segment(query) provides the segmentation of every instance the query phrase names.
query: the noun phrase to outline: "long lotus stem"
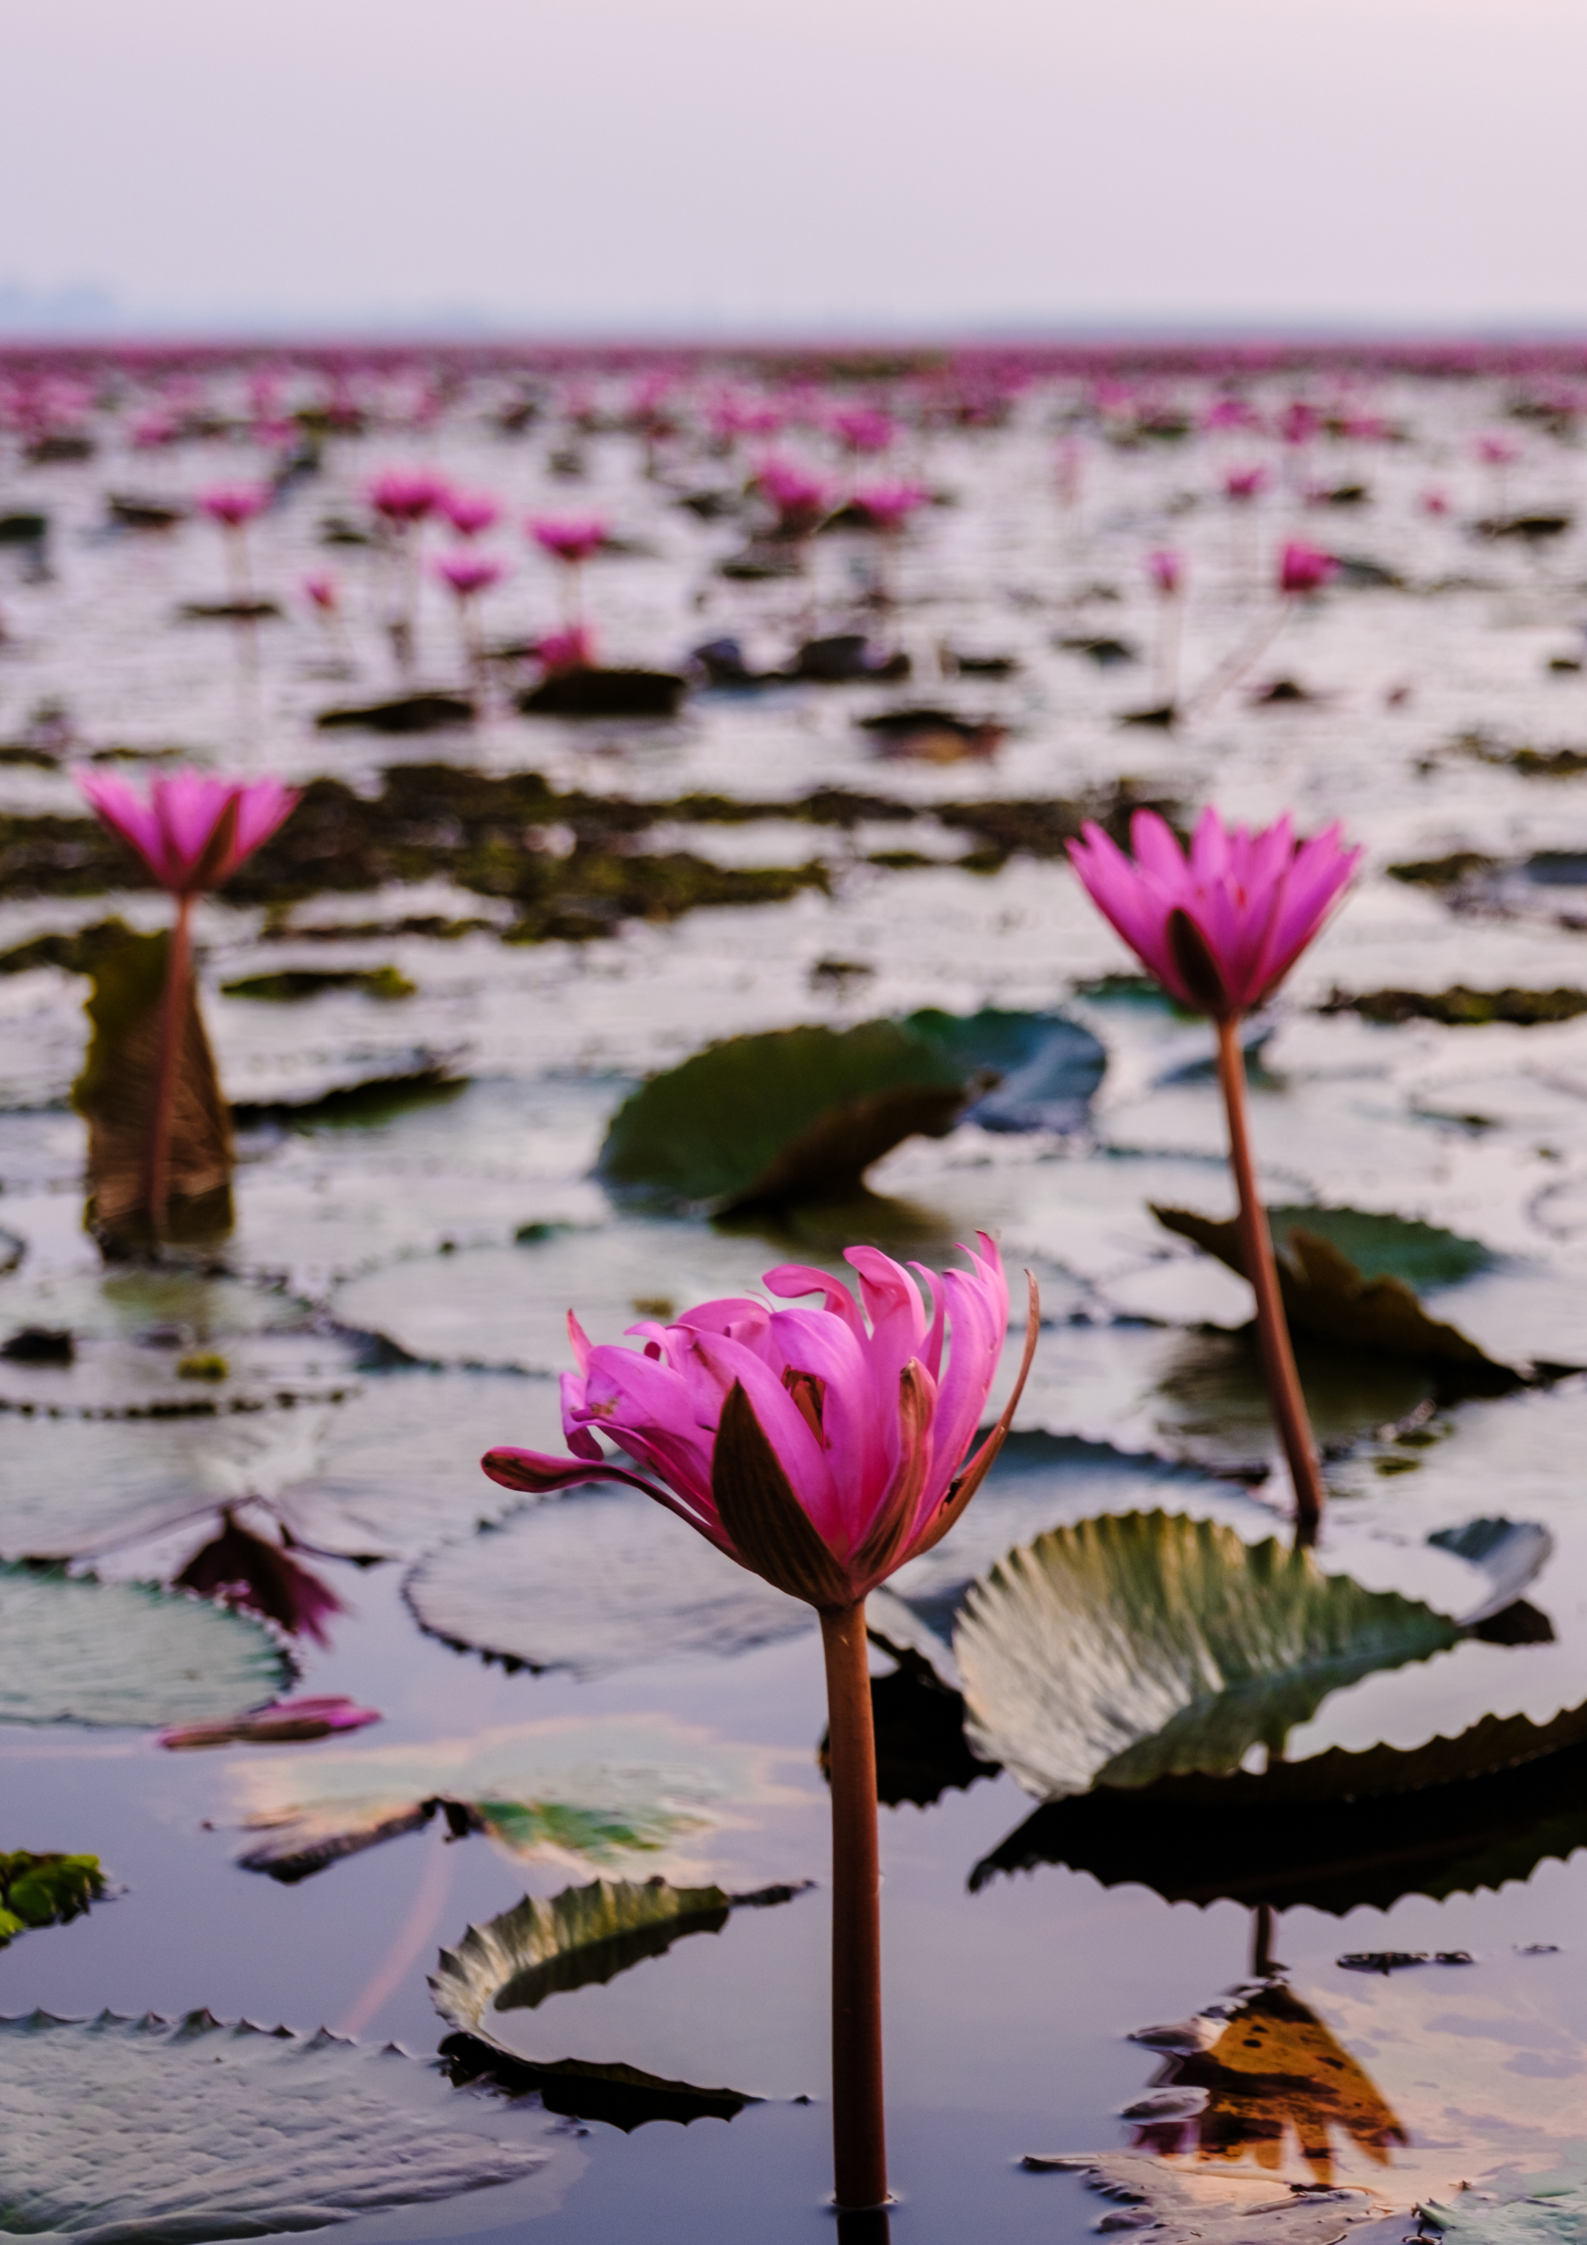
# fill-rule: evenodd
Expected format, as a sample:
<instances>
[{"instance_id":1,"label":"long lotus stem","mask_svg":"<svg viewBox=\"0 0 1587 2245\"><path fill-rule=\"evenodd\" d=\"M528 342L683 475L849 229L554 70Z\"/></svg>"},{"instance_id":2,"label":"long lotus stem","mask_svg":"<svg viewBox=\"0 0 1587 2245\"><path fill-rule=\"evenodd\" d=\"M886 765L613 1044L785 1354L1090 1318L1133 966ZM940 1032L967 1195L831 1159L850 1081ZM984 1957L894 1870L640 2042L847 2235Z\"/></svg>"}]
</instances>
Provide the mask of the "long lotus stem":
<instances>
[{"instance_id":1,"label":"long lotus stem","mask_svg":"<svg viewBox=\"0 0 1587 2245\"><path fill-rule=\"evenodd\" d=\"M1181 593L1175 591L1161 597L1154 667L1154 693L1160 706L1171 707L1177 699L1183 610Z\"/></svg>"},{"instance_id":2,"label":"long lotus stem","mask_svg":"<svg viewBox=\"0 0 1587 2245\"><path fill-rule=\"evenodd\" d=\"M145 1208L156 1243L163 1241L167 1221L170 1157L174 1103L191 974L191 895L179 895L175 923L170 937L159 1027L153 1103L150 1121L145 1178Z\"/></svg>"},{"instance_id":3,"label":"long lotus stem","mask_svg":"<svg viewBox=\"0 0 1587 2245\"><path fill-rule=\"evenodd\" d=\"M1323 1504L1323 1488L1312 1432L1299 1383L1279 1286L1268 1220L1257 1189L1247 1127L1245 1066L1235 1017L1217 1022L1219 1075L1228 1119L1231 1161L1238 1189L1243 1257L1255 1297L1260 1350L1269 1400L1295 1488L1297 1545L1308 1546L1316 1542Z\"/></svg>"},{"instance_id":4,"label":"long lotus stem","mask_svg":"<svg viewBox=\"0 0 1587 2245\"><path fill-rule=\"evenodd\" d=\"M883 2080L880 1951L880 1898L875 1751L863 1599L855 1605L821 1611L829 1713L829 1760L832 1825L832 2080L836 2203L840 2209L858 2210L883 2206L887 2198Z\"/></svg>"},{"instance_id":5,"label":"long lotus stem","mask_svg":"<svg viewBox=\"0 0 1587 2245\"><path fill-rule=\"evenodd\" d=\"M1191 700L1186 711L1187 718L1198 718L1209 713L1215 704L1260 658L1277 637L1288 617L1291 603L1286 598L1275 613L1263 619L1254 634L1230 656Z\"/></svg>"}]
</instances>

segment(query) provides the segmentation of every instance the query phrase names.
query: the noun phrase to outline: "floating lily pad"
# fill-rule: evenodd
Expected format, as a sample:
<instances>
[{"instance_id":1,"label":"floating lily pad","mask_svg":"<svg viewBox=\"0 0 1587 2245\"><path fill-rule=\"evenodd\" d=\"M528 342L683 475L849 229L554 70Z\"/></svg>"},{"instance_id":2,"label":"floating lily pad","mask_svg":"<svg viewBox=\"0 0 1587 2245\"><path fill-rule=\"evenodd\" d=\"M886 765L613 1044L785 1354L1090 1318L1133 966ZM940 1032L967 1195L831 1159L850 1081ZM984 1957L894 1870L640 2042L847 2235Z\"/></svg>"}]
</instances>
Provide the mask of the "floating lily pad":
<instances>
[{"instance_id":1,"label":"floating lily pad","mask_svg":"<svg viewBox=\"0 0 1587 2245\"><path fill-rule=\"evenodd\" d=\"M406 1600L423 1628L451 1644L536 1670L562 1668L586 1679L666 1658L726 1656L810 1629L811 1610L739 1567L642 1492L614 1486L532 1504L501 1526L444 1547L416 1570L405 1587Z\"/></svg>"},{"instance_id":2,"label":"floating lily pad","mask_svg":"<svg viewBox=\"0 0 1587 2245\"><path fill-rule=\"evenodd\" d=\"M1084 2175L1089 2187L1113 2203L1113 2211L1103 2213L1094 2227L1148 2232L1154 2245L1249 2245L1255 2232L1266 2245L1339 2245L1352 2225L1369 2221L1377 2210L1367 2192L1331 2190L1314 2198L1294 2193L1274 2175L1232 2172L1220 2163L1212 2172L1194 2165L1179 2166L1138 2152L1100 2155L1026 2155L1027 2168Z\"/></svg>"},{"instance_id":3,"label":"floating lily pad","mask_svg":"<svg viewBox=\"0 0 1587 2245\"><path fill-rule=\"evenodd\" d=\"M18 1852L0 1853L0 1948L23 1931L68 1923L85 1912L107 1892L104 1875L96 1855Z\"/></svg>"},{"instance_id":4,"label":"floating lily pad","mask_svg":"<svg viewBox=\"0 0 1587 2245\"><path fill-rule=\"evenodd\" d=\"M173 2023L153 2016L65 2021L39 2012L0 2021L0 2095L7 2117L0 2231L71 2237L86 2245L180 2238L188 2245L316 2228L386 2208L429 2203L531 2176L555 2155L548 2119L457 2096L437 2071L394 2048L363 2048L321 2032L313 2037L220 2022L202 2010Z\"/></svg>"},{"instance_id":5,"label":"floating lily pad","mask_svg":"<svg viewBox=\"0 0 1587 2245\"><path fill-rule=\"evenodd\" d=\"M1380 1275L1368 1276L1321 1225L1313 1226L1311 1210L1286 1210L1271 1219L1281 1293L1291 1326L1322 1339L1436 1367L1464 1392L1500 1393L1520 1383L1520 1374L1494 1361L1454 1326L1429 1317L1408 1285L1388 1265L1397 1254L1418 1249L1395 1235L1410 1228L1386 1218L1376 1246ZM1245 1277L1244 1253L1237 1219L1215 1220L1190 1211L1153 1206L1158 1221ZM1356 1211L1315 1211L1356 1245L1373 1238L1373 1220ZM1424 1268L1431 1259L1433 1242L1419 1249ZM1463 1256L1463 1276L1479 1266Z\"/></svg>"},{"instance_id":6,"label":"floating lily pad","mask_svg":"<svg viewBox=\"0 0 1587 2245\"><path fill-rule=\"evenodd\" d=\"M1580 2245L1587 2236L1587 2180L1550 2177L1534 2194L1495 2205L1487 2192L1471 2192L1471 2204L1464 2199L1428 2200L1416 2208L1421 2230L1455 2245Z\"/></svg>"},{"instance_id":7,"label":"floating lily pad","mask_svg":"<svg viewBox=\"0 0 1587 2245\"><path fill-rule=\"evenodd\" d=\"M1341 1916L1361 1906L1385 1910L1409 1892L1436 1899L1526 1881L1543 1859L1566 1859L1587 1844L1587 1708L1577 1708L1543 1726L1521 1717L1488 1717L1465 1732L1409 1751L1380 1747L1355 1755L1338 1750L1256 1773L1167 1776L1142 1789L1099 1785L1089 1793L1044 1803L974 1869L972 1889L996 1875L1050 1863L1085 1871L1104 1885L1144 1884L1171 1901L1267 1903L1276 1908L1306 1906Z\"/></svg>"},{"instance_id":8,"label":"floating lily pad","mask_svg":"<svg viewBox=\"0 0 1587 2245\"><path fill-rule=\"evenodd\" d=\"M872 1163L913 1133L945 1135L966 1101L965 1073L939 1049L896 1023L878 1020L844 1032L813 1026L736 1038L709 1047L673 1070L652 1078L626 1101L613 1120L600 1159L600 1172L611 1184L650 1191L675 1202L711 1209L783 1201L854 1186Z\"/></svg>"},{"instance_id":9,"label":"floating lily pad","mask_svg":"<svg viewBox=\"0 0 1587 2245\"><path fill-rule=\"evenodd\" d=\"M328 992L350 990L381 1000L395 1000L413 996L417 986L397 968L387 965L363 969L288 969L237 978L221 985L221 995L234 998L274 1002L296 1002Z\"/></svg>"},{"instance_id":10,"label":"floating lily pad","mask_svg":"<svg viewBox=\"0 0 1587 2245\"><path fill-rule=\"evenodd\" d=\"M685 1836L706 1832L729 1799L737 1809L766 1791L756 1755L659 1716L566 1721L487 1731L476 1738L354 1748L243 1764L238 1773L246 1831L257 1835L238 1860L287 1884L444 1815L455 1836L483 1830L511 1856L594 1870L656 1869L675 1860Z\"/></svg>"},{"instance_id":11,"label":"floating lily pad","mask_svg":"<svg viewBox=\"0 0 1587 2245\"><path fill-rule=\"evenodd\" d=\"M1456 984L1439 993L1392 987L1354 994L1336 990L1322 1011L1335 1013L1348 1010L1376 1023L1398 1024L1421 1019L1449 1026L1472 1026L1500 1022L1526 1027L1570 1021L1587 1010L1587 991L1569 985L1546 990L1509 987L1485 991Z\"/></svg>"},{"instance_id":12,"label":"floating lily pad","mask_svg":"<svg viewBox=\"0 0 1587 2245\"><path fill-rule=\"evenodd\" d=\"M968 1594L955 1631L955 1650L970 1712L968 1735L975 1751L1003 1763L1027 1790L1047 1798L1086 1790L1093 1782L1141 1786L1169 1772L1233 1770L1258 1743L1277 1754L1292 1727L1308 1720L1329 1693L1376 1670L1421 1660L1458 1642L1458 1624L1394 1593L1370 1593L1343 1575L1324 1575L1309 1551L1284 1551L1274 1539L1249 1547L1230 1527L1159 1512L1102 1518L1048 1533L1010 1555Z\"/></svg>"},{"instance_id":13,"label":"floating lily pad","mask_svg":"<svg viewBox=\"0 0 1587 2245\"><path fill-rule=\"evenodd\" d=\"M156 1728L226 1715L274 1700L297 1673L283 1646L258 1622L195 1598L167 1593L147 1584L102 1582L12 1566L0 1568L0 1721Z\"/></svg>"},{"instance_id":14,"label":"floating lily pad","mask_svg":"<svg viewBox=\"0 0 1587 2245\"><path fill-rule=\"evenodd\" d=\"M1020 1013L988 1008L966 1018L930 1008L905 1017L902 1027L934 1046L970 1080L985 1071L998 1079L968 1110L968 1118L993 1131L1016 1132L1043 1129L1073 1131L1080 1128L1107 1066L1106 1047L1090 1031L1060 1013Z\"/></svg>"}]
</instances>

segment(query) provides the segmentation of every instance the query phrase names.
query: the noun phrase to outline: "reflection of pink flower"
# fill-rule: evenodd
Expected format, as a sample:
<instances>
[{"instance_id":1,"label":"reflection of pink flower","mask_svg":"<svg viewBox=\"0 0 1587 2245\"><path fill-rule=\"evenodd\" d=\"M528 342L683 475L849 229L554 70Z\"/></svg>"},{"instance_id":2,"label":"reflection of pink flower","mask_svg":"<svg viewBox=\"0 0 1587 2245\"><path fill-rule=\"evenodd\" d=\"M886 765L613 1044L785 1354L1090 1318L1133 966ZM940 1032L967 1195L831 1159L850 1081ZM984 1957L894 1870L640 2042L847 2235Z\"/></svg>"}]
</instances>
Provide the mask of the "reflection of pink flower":
<instances>
[{"instance_id":1,"label":"reflection of pink flower","mask_svg":"<svg viewBox=\"0 0 1587 2245\"><path fill-rule=\"evenodd\" d=\"M329 1617L347 1611L343 1602L331 1588L280 1545L254 1535L225 1514L221 1534L200 1549L175 1578L175 1585L271 1619L291 1635L306 1635L322 1647L329 1642L325 1625Z\"/></svg>"},{"instance_id":2,"label":"reflection of pink flower","mask_svg":"<svg viewBox=\"0 0 1587 2245\"><path fill-rule=\"evenodd\" d=\"M301 588L305 597L322 613L335 613L339 606L339 593L336 580L330 572L317 572L304 577Z\"/></svg>"},{"instance_id":3,"label":"reflection of pink flower","mask_svg":"<svg viewBox=\"0 0 1587 2245\"><path fill-rule=\"evenodd\" d=\"M376 476L368 486L369 504L393 527L404 528L422 521L442 502L447 489L442 479L427 470L389 469Z\"/></svg>"},{"instance_id":4,"label":"reflection of pink flower","mask_svg":"<svg viewBox=\"0 0 1587 2245\"><path fill-rule=\"evenodd\" d=\"M238 484L210 487L198 494L198 503L203 512L227 528L240 528L263 512L271 504L272 493L268 486L256 484Z\"/></svg>"},{"instance_id":5,"label":"reflection of pink flower","mask_svg":"<svg viewBox=\"0 0 1587 2245\"><path fill-rule=\"evenodd\" d=\"M854 502L878 530L889 532L900 529L909 517L930 501L930 493L923 485L906 482L867 485L855 489Z\"/></svg>"},{"instance_id":6,"label":"reflection of pink flower","mask_svg":"<svg viewBox=\"0 0 1587 2245\"><path fill-rule=\"evenodd\" d=\"M435 573L440 580L445 582L461 601L465 601L494 586L505 574L505 564L493 557L464 552L444 555L435 562Z\"/></svg>"},{"instance_id":7,"label":"reflection of pink flower","mask_svg":"<svg viewBox=\"0 0 1587 2245\"><path fill-rule=\"evenodd\" d=\"M968 1456L999 1365L1008 1319L1008 1292L996 1246L983 1234L968 1271L916 1272L922 1283L873 1247L850 1247L844 1258L859 1274L863 1311L848 1289L820 1270L789 1264L765 1274L771 1294L788 1300L819 1293L818 1308L774 1309L751 1297L709 1301L670 1324L648 1321L630 1328L643 1348L590 1344L572 1315L568 1324L580 1370L562 1377L563 1421L572 1457L498 1448L483 1459L486 1473L506 1487L538 1493L586 1481L625 1480L673 1511L725 1554L794 1596L826 1609L851 1605L951 1527L996 1455L1009 1414L973 1457ZM608 1461L595 1437L598 1429L655 1478Z\"/></svg>"},{"instance_id":8,"label":"reflection of pink flower","mask_svg":"<svg viewBox=\"0 0 1587 2245\"><path fill-rule=\"evenodd\" d=\"M1290 540L1282 548L1279 564L1279 590L1285 595L1304 595L1318 590L1338 573L1339 564L1333 556L1302 541Z\"/></svg>"},{"instance_id":9,"label":"reflection of pink flower","mask_svg":"<svg viewBox=\"0 0 1587 2245\"><path fill-rule=\"evenodd\" d=\"M158 1733L155 1743L171 1751L187 1751L235 1744L271 1744L303 1742L363 1728L382 1719L378 1711L361 1706L343 1695L304 1695L230 1718L179 1725Z\"/></svg>"},{"instance_id":10,"label":"reflection of pink flower","mask_svg":"<svg viewBox=\"0 0 1587 2245\"><path fill-rule=\"evenodd\" d=\"M1198 822L1187 858L1166 822L1148 809L1135 812L1132 824L1133 861L1093 821L1085 824L1081 841L1069 843L1069 855L1094 903L1168 993L1196 1010L1226 1019L1263 1003L1318 932L1351 878L1362 852L1344 848L1337 823L1306 843L1297 845L1288 813L1266 830L1228 829L1211 807Z\"/></svg>"},{"instance_id":11,"label":"reflection of pink flower","mask_svg":"<svg viewBox=\"0 0 1587 2245\"><path fill-rule=\"evenodd\" d=\"M600 551L608 536L609 526L601 517L573 518L534 517L528 526L533 539L544 550L566 564L577 565L589 559Z\"/></svg>"},{"instance_id":12,"label":"reflection of pink flower","mask_svg":"<svg viewBox=\"0 0 1587 2245\"><path fill-rule=\"evenodd\" d=\"M596 662L593 634L583 624L544 634L535 644L535 654L547 674L554 675L592 668Z\"/></svg>"},{"instance_id":13,"label":"reflection of pink flower","mask_svg":"<svg viewBox=\"0 0 1587 2245\"><path fill-rule=\"evenodd\" d=\"M1184 575L1184 558L1177 550L1157 549L1146 556L1146 568L1154 588L1163 596L1171 596L1179 591Z\"/></svg>"},{"instance_id":14,"label":"reflection of pink flower","mask_svg":"<svg viewBox=\"0 0 1587 2245\"><path fill-rule=\"evenodd\" d=\"M274 778L244 781L186 771L153 777L147 799L122 777L107 773L78 772L78 786L99 818L136 848L161 886L177 897L220 886L285 819L298 801L298 793Z\"/></svg>"},{"instance_id":15,"label":"reflection of pink flower","mask_svg":"<svg viewBox=\"0 0 1587 2245\"><path fill-rule=\"evenodd\" d=\"M1259 464L1240 468L1231 468L1224 474L1224 494L1233 502L1248 502L1258 497L1267 486L1269 478L1267 469Z\"/></svg>"},{"instance_id":16,"label":"reflection of pink flower","mask_svg":"<svg viewBox=\"0 0 1587 2245\"><path fill-rule=\"evenodd\" d=\"M500 518L501 510L496 501L486 495L446 492L440 500L441 510L454 531L463 538L472 538L492 528Z\"/></svg>"}]
</instances>

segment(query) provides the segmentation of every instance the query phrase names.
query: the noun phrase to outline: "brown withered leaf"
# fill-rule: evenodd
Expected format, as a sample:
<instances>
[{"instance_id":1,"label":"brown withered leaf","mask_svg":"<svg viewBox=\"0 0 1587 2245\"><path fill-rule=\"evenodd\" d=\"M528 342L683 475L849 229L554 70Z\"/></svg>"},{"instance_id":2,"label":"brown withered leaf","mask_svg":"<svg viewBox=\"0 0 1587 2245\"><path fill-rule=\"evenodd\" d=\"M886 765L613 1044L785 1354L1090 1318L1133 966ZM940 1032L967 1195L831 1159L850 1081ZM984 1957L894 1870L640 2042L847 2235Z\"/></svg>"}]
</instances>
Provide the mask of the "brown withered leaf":
<instances>
[{"instance_id":1,"label":"brown withered leaf","mask_svg":"<svg viewBox=\"0 0 1587 2245\"><path fill-rule=\"evenodd\" d=\"M1328 1341L1371 1350L1450 1371L1464 1388L1496 1393L1520 1384L1520 1374L1492 1359L1454 1325L1430 1317L1408 1285L1388 1272L1369 1279L1335 1243L1297 1223L1275 1228L1275 1257L1284 1307L1292 1328ZM1152 1213L1165 1228L1189 1240L1244 1278L1247 1274L1238 1218L1216 1220L1194 1211L1152 1205Z\"/></svg>"},{"instance_id":2,"label":"brown withered leaf","mask_svg":"<svg viewBox=\"0 0 1587 2245\"><path fill-rule=\"evenodd\" d=\"M161 1007L171 938L164 933L129 936L96 963L86 1008L94 1032L85 1065L73 1089L73 1103L88 1123L88 1183L91 1224L103 1234L132 1246L146 1238L145 1169L158 1063ZM174 1239L209 1237L230 1228L230 1181L234 1163L230 1123L191 981L183 1016L170 1139L168 1235Z\"/></svg>"}]
</instances>

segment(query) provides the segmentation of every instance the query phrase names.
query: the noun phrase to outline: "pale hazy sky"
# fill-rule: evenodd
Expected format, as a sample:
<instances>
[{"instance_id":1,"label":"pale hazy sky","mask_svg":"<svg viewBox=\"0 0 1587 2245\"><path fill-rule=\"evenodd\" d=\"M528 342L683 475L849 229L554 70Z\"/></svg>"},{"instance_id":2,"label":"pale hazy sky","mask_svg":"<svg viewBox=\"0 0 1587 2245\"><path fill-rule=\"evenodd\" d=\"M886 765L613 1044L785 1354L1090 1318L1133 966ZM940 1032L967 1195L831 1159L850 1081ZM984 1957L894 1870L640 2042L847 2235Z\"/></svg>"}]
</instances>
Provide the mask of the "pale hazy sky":
<instances>
[{"instance_id":1,"label":"pale hazy sky","mask_svg":"<svg viewBox=\"0 0 1587 2245\"><path fill-rule=\"evenodd\" d=\"M130 315L191 322L282 318L324 326L465 307L504 324L541 328L1042 327L1077 321L1313 320L1420 326L1587 321L1587 0L559 0L0 0L0 294L98 284Z\"/></svg>"}]
</instances>

